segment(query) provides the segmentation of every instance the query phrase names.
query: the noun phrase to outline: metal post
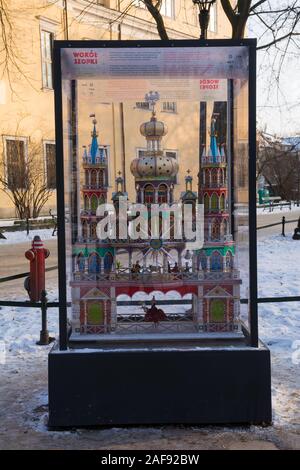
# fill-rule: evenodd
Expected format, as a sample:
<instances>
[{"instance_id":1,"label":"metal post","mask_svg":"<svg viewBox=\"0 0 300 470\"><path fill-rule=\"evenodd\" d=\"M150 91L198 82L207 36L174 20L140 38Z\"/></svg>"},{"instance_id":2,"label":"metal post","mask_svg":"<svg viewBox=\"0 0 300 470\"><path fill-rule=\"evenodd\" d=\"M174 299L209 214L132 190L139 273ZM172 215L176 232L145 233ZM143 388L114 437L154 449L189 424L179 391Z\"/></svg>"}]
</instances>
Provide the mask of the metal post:
<instances>
[{"instance_id":1,"label":"metal post","mask_svg":"<svg viewBox=\"0 0 300 470\"><path fill-rule=\"evenodd\" d=\"M29 219L27 215L26 220L26 229L27 237L29 234L29 230L30 232L29 227Z\"/></svg>"},{"instance_id":2,"label":"metal post","mask_svg":"<svg viewBox=\"0 0 300 470\"><path fill-rule=\"evenodd\" d=\"M59 344L60 350L67 350L68 345L67 326L67 303L66 280L66 259L65 218L64 183L64 164L63 160L64 150L63 142L62 107L62 92L61 69L61 52L59 47L54 48L54 57L55 69L54 78L55 100L56 143L56 181L60 182L57 193L57 211L58 255L59 271L58 269L59 292L59 301L60 305L59 312Z\"/></svg>"},{"instance_id":3,"label":"metal post","mask_svg":"<svg viewBox=\"0 0 300 470\"><path fill-rule=\"evenodd\" d=\"M206 40L207 38L207 33L210 17L210 15L209 10L201 10L199 14L199 21L201 32L200 39L202 39Z\"/></svg>"},{"instance_id":4,"label":"metal post","mask_svg":"<svg viewBox=\"0 0 300 470\"><path fill-rule=\"evenodd\" d=\"M286 237L285 236L285 222L286 224L285 216L283 216L282 219L282 236Z\"/></svg>"},{"instance_id":5,"label":"metal post","mask_svg":"<svg viewBox=\"0 0 300 470\"><path fill-rule=\"evenodd\" d=\"M41 303L42 323L42 328L40 332L40 340L35 344L40 345L47 345L50 343L49 332L47 329L47 296L46 298L47 293L44 289L41 293Z\"/></svg>"},{"instance_id":6,"label":"metal post","mask_svg":"<svg viewBox=\"0 0 300 470\"><path fill-rule=\"evenodd\" d=\"M258 348L258 312L257 299L258 295L257 280L257 236L256 229L257 225L256 214L256 43L253 43L249 49L249 68L250 72L249 83L249 243L250 247L249 272L249 313L250 335L250 346Z\"/></svg>"}]
</instances>

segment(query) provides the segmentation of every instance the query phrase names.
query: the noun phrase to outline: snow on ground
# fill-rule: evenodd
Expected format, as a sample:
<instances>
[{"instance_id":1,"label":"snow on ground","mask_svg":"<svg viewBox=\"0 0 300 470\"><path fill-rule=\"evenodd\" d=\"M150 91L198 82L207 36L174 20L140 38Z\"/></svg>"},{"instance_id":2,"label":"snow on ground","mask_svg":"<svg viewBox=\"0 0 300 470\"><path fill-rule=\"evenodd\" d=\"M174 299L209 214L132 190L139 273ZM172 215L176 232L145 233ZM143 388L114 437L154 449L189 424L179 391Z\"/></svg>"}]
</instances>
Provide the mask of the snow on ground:
<instances>
[{"instance_id":1,"label":"snow on ground","mask_svg":"<svg viewBox=\"0 0 300 470\"><path fill-rule=\"evenodd\" d=\"M1 435L4 440L11 425L11 432L19 432L30 420L30 427L41 436L48 434L46 426L47 408L47 381L46 377L47 355L51 347L42 347L35 344L38 339L41 322L40 309L1 307L0 312L0 362L1 378L4 382L2 393L4 415L2 419L2 426L7 426ZM292 438L299 444L300 421L300 303L275 303L273 304L260 304L259 311L260 338L270 347L272 359L272 388L275 431L292 433ZM293 241L291 233L285 238L278 236L271 236L258 242L259 297L299 295L300 277L300 242ZM50 335L58 337L58 314L56 309L48 309L48 324ZM57 300L57 291L47 287L49 300ZM14 393L22 397L12 401L10 396L13 385L15 383ZM251 428L256 437L262 436L261 431L257 428ZM33 411L37 414L32 418ZM264 437L268 436L268 431Z\"/></svg>"},{"instance_id":2,"label":"snow on ground","mask_svg":"<svg viewBox=\"0 0 300 470\"><path fill-rule=\"evenodd\" d=\"M272 358L274 421L300 425L300 303L285 303L259 304L259 324L260 338L270 347ZM258 242L258 275L259 297L300 296L300 242L292 240L291 232L287 237L273 236Z\"/></svg>"},{"instance_id":3,"label":"snow on ground","mask_svg":"<svg viewBox=\"0 0 300 470\"><path fill-rule=\"evenodd\" d=\"M270 207L269 206L257 208L257 213L258 215L262 214L265 215L271 213L269 214L274 214L287 213L285 212L291 213L299 211L299 207L296 206L298 205L293 205L292 203L290 210L289 206L277 207L279 206L270 209Z\"/></svg>"},{"instance_id":4,"label":"snow on ground","mask_svg":"<svg viewBox=\"0 0 300 470\"><path fill-rule=\"evenodd\" d=\"M2 234L7 238L5 239L0 239L0 244L3 245L7 245L29 241L29 242L32 241L35 235L39 235L42 241L47 240L54 238L55 237L52 237L53 230L52 228L50 229L36 229L38 230L30 229L28 236L26 231L22 231L8 232L3 231Z\"/></svg>"},{"instance_id":5,"label":"snow on ground","mask_svg":"<svg viewBox=\"0 0 300 470\"><path fill-rule=\"evenodd\" d=\"M0 364L7 360L21 358L23 362L28 358L32 358L40 355L44 356L45 352L43 348L37 346L36 342L39 338L39 333L41 325L41 310L28 307L18 308L20 307L0 307L0 351L2 351L2 358L0 352ZM48 328L51 336L58 334L58 313L57 309L48 309ZM47 297L49 301L58 301L57 291L49 289L47 293ZM18 300L10 298L6 300ZM23 298L19 300L24 300L24 296Z\"/></svg>"}]
</instances>

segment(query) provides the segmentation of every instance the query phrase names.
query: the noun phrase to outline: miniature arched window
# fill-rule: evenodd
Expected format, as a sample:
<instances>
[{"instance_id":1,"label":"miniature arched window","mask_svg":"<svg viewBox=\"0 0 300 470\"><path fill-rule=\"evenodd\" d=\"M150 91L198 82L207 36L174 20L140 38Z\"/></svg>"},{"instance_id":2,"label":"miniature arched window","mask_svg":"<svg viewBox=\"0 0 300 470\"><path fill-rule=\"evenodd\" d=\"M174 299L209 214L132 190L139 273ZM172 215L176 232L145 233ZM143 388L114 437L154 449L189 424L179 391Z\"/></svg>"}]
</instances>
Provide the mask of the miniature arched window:
<instances>
[{"instance_id":1,"label":"miniature arched window","mask_svg":"<svg viewBox=\"0 0 300 470\"><path fill-rule=\"evenodd\" d=\"M217 187L218 185L218 169L214 168L213 170L212 168L211 175L211 183L212 187Z\"/></svg>"},{"instance_id":2,"label":"miniature arched window","mask_svg":"<svg viewBox=\"0 0 300 470\"><path fill-rule=\"evenodd\" d=\"M96 253L92 253L89 257L89 262L88 260L89 266L89 272L92 273L96 273L100 272L100 259L98 254Z\"/></svg>"},{"instance_id":3,"label":"miniature arched window","mask_svg":"<svg viewBox=\"0 0 300 470\"><path fill-rule=\"evenodd\" d=\"M217 212L218 210L218 198L216 194L214 193L211 198L211 211L213 212Z\"/></svg>"},{"instance_id":4,"label":"miniature arched window","mask_svg":"<svg viewBox=\"0 0 300 470\"><path fill-rule=\"evenodd\" d=\"M223 188L225 185L225 171L224 169L220 169L220 183Z\"/></svg>"},{"instance_id":5,"label":"miniature arched window","mask_svg":"<svg viewBox=\"0 0 300 470\"><path fill-rule=\"evenodd\" d=\"M89 186L89 170L86 169L85 172L85 185L88 186Z\"/></svg>"},{"instance_id":6,"label":"miniature arched window","mask_svg":"<svg viewBox=\"0 0 300 470\"><path fill-rule=\"evenodd\" d=\"M158 189L158 204L167 203L167 197L168 189L166 185L162 184L161 184Z\"/></svg>"},{"instance_id":7,"label":"miniature arched window","mask_svg":"<svg viewBox=\"0 0 300 470\"><path fill-rule=\"evenodd\" d=\"M90 225L91 231L90 235L92 239L97 239L97 223L93 223Z\"/></svg>"},{"instance_id":8,"label":"miniature arched window","mask_svg":"<svg viewBox=\"0 0 300 470\"><path fill-rule=\"evenodd\" d=\"M104 259L104 271L105 273L109 273L111 270L113 262L113 256L109 252L105 254Z\"/></svg>"},{"instance_id":9,"label":"miniature arched window","mask_svg":"<svg viewBox=\"0 0 300 470\"><path fill-rule=\"evenodd\" d=\"M231 252L228 252L226 256L226 268L229 270L233 269L233 256Z\"/></svg>"},{"instance_id":10,"label":"miniature arched window","mask_svg":"<svg viewBox=\"0 0 300 470\"><path fill-rule=\"evenodd\" d=\"M104 185L104 172L105 171L101 170L99 172L99 187L103 187Z\"/></svg>"},{"instance_id":11,"label":"miniature arched window","mask_svg":"<svg viewBox=\"0 0 300 470\"><path fill-rule=\"evenodd\" d=\"M200 269L205 270L207 270L207 257L205 253L204 252L200 254L200 261L199 265Z\"/></svg>"},{"instance_id":12,"label":"miniature arched window","mask_svg":"<svg viewBox=\"0 0 300 470\"><path fill-rule=\"evenodd\" d=\"M212 241L216 241L220 240L220 225L218 221L214 221L212 224L211 229L211 237Z\"/></svg>"},{"instance_id":13,"label":"miniature arched window","mask_svg":"<svg viewBox=\"0 0 300 470\"><path fill-rule=\"evenodd\" d=\"M225 320L225 301L220 299L212 299L210 303L210 321L216 323L224 322Z\"/></svg>"},{"instance_id":14,"label":"miniature arched window","mask_svg":"<svg viewBox=\"0 0 300 470\"><path fill-rule=\"evenodd\" d=\"M99 205L101 205L105 203L105 199L104 195L101 195L99 199Z\"/></svg>"},{"instance_id":15,"label":"miniature arched window","mask_svg":"<svg viewBox=\"0 0 300 470\"><path fill-rule=\"evenodd\" d=\"M96 213L98 206L98 199L96 195L94 193L91 198L91 208L92 212Z\"/></svg>"},{"instance_id":16,"label":"miniature arched window","mask_svg":"<svg viewBox=\"0 0 300 470\"><path fill-rule=\"evenodd\" d=\"M225 195L223 194L221 194L220 199L220 210L225 210Z\"/></svg>"},{"instance_id":17,"label":"miniature arched window","mask_svg":"<svg viewBox=\"0 0 300 470\"><path fill-rule=\"evenodd\" d=\"M165 235L172 240L174 240L175 236L180 231L179 227L180 221L176 219L175 220L174 213L171 213L170 216L170 229L169 234ZM175 224L176 222L176 226L175 228Z\"/></svg>"},{"instance_id":18,"label":"miniature arched window","mask_svg":"<svg viewBox=\"0 0 300 470\"><path fill-rule=\"evenodd\" d=\"M210 171L211 170L207 169L205 171L205 184L208 188L210 185Z\"/></svg>"},{"instance_id":19,"label":"miniature arched window","mask_svg":"<svg viewBox=\"0 0 300 470\"><path fill-rule=\"evenodd\" d=\"M78 271L83 272L85 271L85 258L82 252L77 256L77 265Z\"/></svg>"},{"instance_id":20,"label":"miniature arched window","mask_svg":"<svg viewBox=\"0 0 300 470\"><path fill-rule=\"evenodd\" d=\"M150 204L155 203L155 190L153 186L149 184L145 186L144 191L144 201L146 204Z\"/></svg>"},{"instance_id":21,"label":"miniature arched window","mask_svg":"<svg viewBox=\"0 0 300 470\"><path fill-rule=\"evenodd\" d=\"M222 257L219 252L216 251L212 253L211 260L211 270L214 271L221 271L222 269L222 261L223 261Z\"/></svg>"},{"instance_id":22,"label":"miniature arched window","mask_svg":"<svg viewBox=\"0 0 300 470\"><path fill-rule=\"evenodd\" d=\"M97 172L96 170L92 170L91 175L91 184L94 188L95 187L97 186Z\"/></svg>"},{"instance_id":23,"label":"miniature arched window","mask_svg":"<svg viewBox=\"0 0 300 470\"><path fill-rule=\"evenodd\" d=\"M104 305L103 301L88 301L87 304L87 323L90 325L100 325L104 323Z\"/></svg>"},{"instance_id":24,"label":"miniature arched window","mask_svg":"<svg viewBox=\"0 0 300 470\"><path fill-rule=\"evenodd\" d=\"M221 224L221 228L220 233L221 231L221 236L224 237L227 235L227 222L228 221L224 220L223 221Z\"/></svg>"},{"instance_id":25,"label":"miniature arched window","mask_svg":"<svg viewBox=\"0 0 300 470\"><path fill-rule=\"evenodd\" d=\"M84 208L85 210L89 210L89 203L90 201L88 196L86 195L84 198Z\"/></svg>"},{"instance_id":26,"label":"miniature arched window","mask_svg":"<svg viewBox=\"0 0 300 470\"><path fill-rule=\"evenodd\" d=\"M89 236L89 228L88 224L86 220L84 220L82 224L82 234L84 239L87 239Z\"/></svg>"},{"instance_id":27,"label":"miniature arched window","mask_svg":"<svg viewBox=\"0 0 300 470\"><path fill-rule=\"evenodd\" d=\"M204 208L205 212L209 212L210 206L209 201L210 203L210 199L207 193L206 195L205 193L204 198Z\"/></svg>"}]
</instances>

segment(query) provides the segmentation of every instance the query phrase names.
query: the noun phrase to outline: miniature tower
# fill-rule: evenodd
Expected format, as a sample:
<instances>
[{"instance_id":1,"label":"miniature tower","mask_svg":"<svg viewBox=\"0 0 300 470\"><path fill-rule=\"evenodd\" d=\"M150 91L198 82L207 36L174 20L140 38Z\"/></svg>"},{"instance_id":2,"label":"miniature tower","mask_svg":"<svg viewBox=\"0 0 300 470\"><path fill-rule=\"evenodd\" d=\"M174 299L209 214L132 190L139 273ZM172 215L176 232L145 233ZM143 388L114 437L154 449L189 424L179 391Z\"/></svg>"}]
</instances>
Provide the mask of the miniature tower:
<instances>
[{"instance_id":1,"label":"miniature tower","mask_svg":"<svg viewBox=\"0 0 300 470\"><path fill-rule=\"evenodd\" d=\"M81 214L82 238L86 240L97 240L96 228L97 222L96 213L98 205L107 202L107 167L108 163L104 148L100 148L98 144L98 133L96 129L97 120L94 117L93 122L93 129L91 133L92 139L87 151L86 147L84 145L82 164L84 172L84 184L82 190L82 195L84 203L84 210Z\"/></svg>"},{"instance_id":2,"label":"miniature tower","mask_svg":"<svg viewBox=\"0 0 300 470\"><path fill-rule=\"evenodd\" d=\"M146 138L147 150L144 156L134 159L131 164L131 171L135 179L136 184L137 202L145 204L152 204L156 203L160 204L165 203L171 204L173 201L174 179L178 171L178 165L175 159L165 156L161 147L162 137L167 134L167 128L166 124L156 119L155 105L159 98L158 92L149 92L145 99L149 102L152 113L150 121L141 124L140 129L141 134Z\"/></svg>"},{"instance_id":3,"label":"miniature tower","mask_svg":"<svg viewBox=\"0 0 300 470\"><path fill-rule=\"evenodd\" d=\"M230 229L230 220L228 208L228 193L227 164L224 146L220 152L215 127L217 116L213 115L211 122L210 137L210 145L207 155L204 149L201 164L201 189L200 193L201 201L204 205L204 246L199 255L199 269L203 275L203 328L207 331L222 331L226 332L236 330L239 313L240 280L238 272L235 268L235 247Z\"/></svg>"},{"instance_id":4,"label":"miniature tower","mask_svg":"<svg viewBox=\"0 0 300 470\"><path fill-rule=\"evenodd\" d=\"M97 122L93 114L93 128L91 134L91 142L88 148L84 146L82 160L83 180L81 186L83 204L81 209L77 242L73 246L73 278L71 282L72 292L72 318L73 330L78 333L103 333L111 330L115 308L115 299L114 288L109 285L103 287L102 282L109 279L114 260L114 249L97 238L97 224L101 219L97 214L97 207L107 201L108 181L108 146L98 144L98 133L96 127Z\"/></svg>"}]
</instances>

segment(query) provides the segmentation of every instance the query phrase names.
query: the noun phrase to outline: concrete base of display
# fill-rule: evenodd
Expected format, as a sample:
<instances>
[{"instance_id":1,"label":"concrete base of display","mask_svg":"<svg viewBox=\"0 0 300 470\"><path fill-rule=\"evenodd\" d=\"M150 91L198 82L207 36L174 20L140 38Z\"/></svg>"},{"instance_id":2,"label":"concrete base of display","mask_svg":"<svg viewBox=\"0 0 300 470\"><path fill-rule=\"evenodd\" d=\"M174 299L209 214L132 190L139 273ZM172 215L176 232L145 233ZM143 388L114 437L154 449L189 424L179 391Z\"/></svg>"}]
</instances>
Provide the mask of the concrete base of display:
<instances>
[{"instance_id":1,"label":"concrete base of display","mask_svg":"<svg viewBox=\"0 0 300 470\"><path fill-rule=\"evenodd\" d=\"M272 419L271 408L271 391L270 352L262 343L259 348L251 348L245 345L228 346L221 343L211 345L207 341L204 346L172 345L162 347L145 343L139 347L119 345L105 349L86 349L70 349L66 351L59 351L56 343L49 355L49 427L59 427L101 425L172 424L270 424Z\"/></svg>"}]
</instances>

